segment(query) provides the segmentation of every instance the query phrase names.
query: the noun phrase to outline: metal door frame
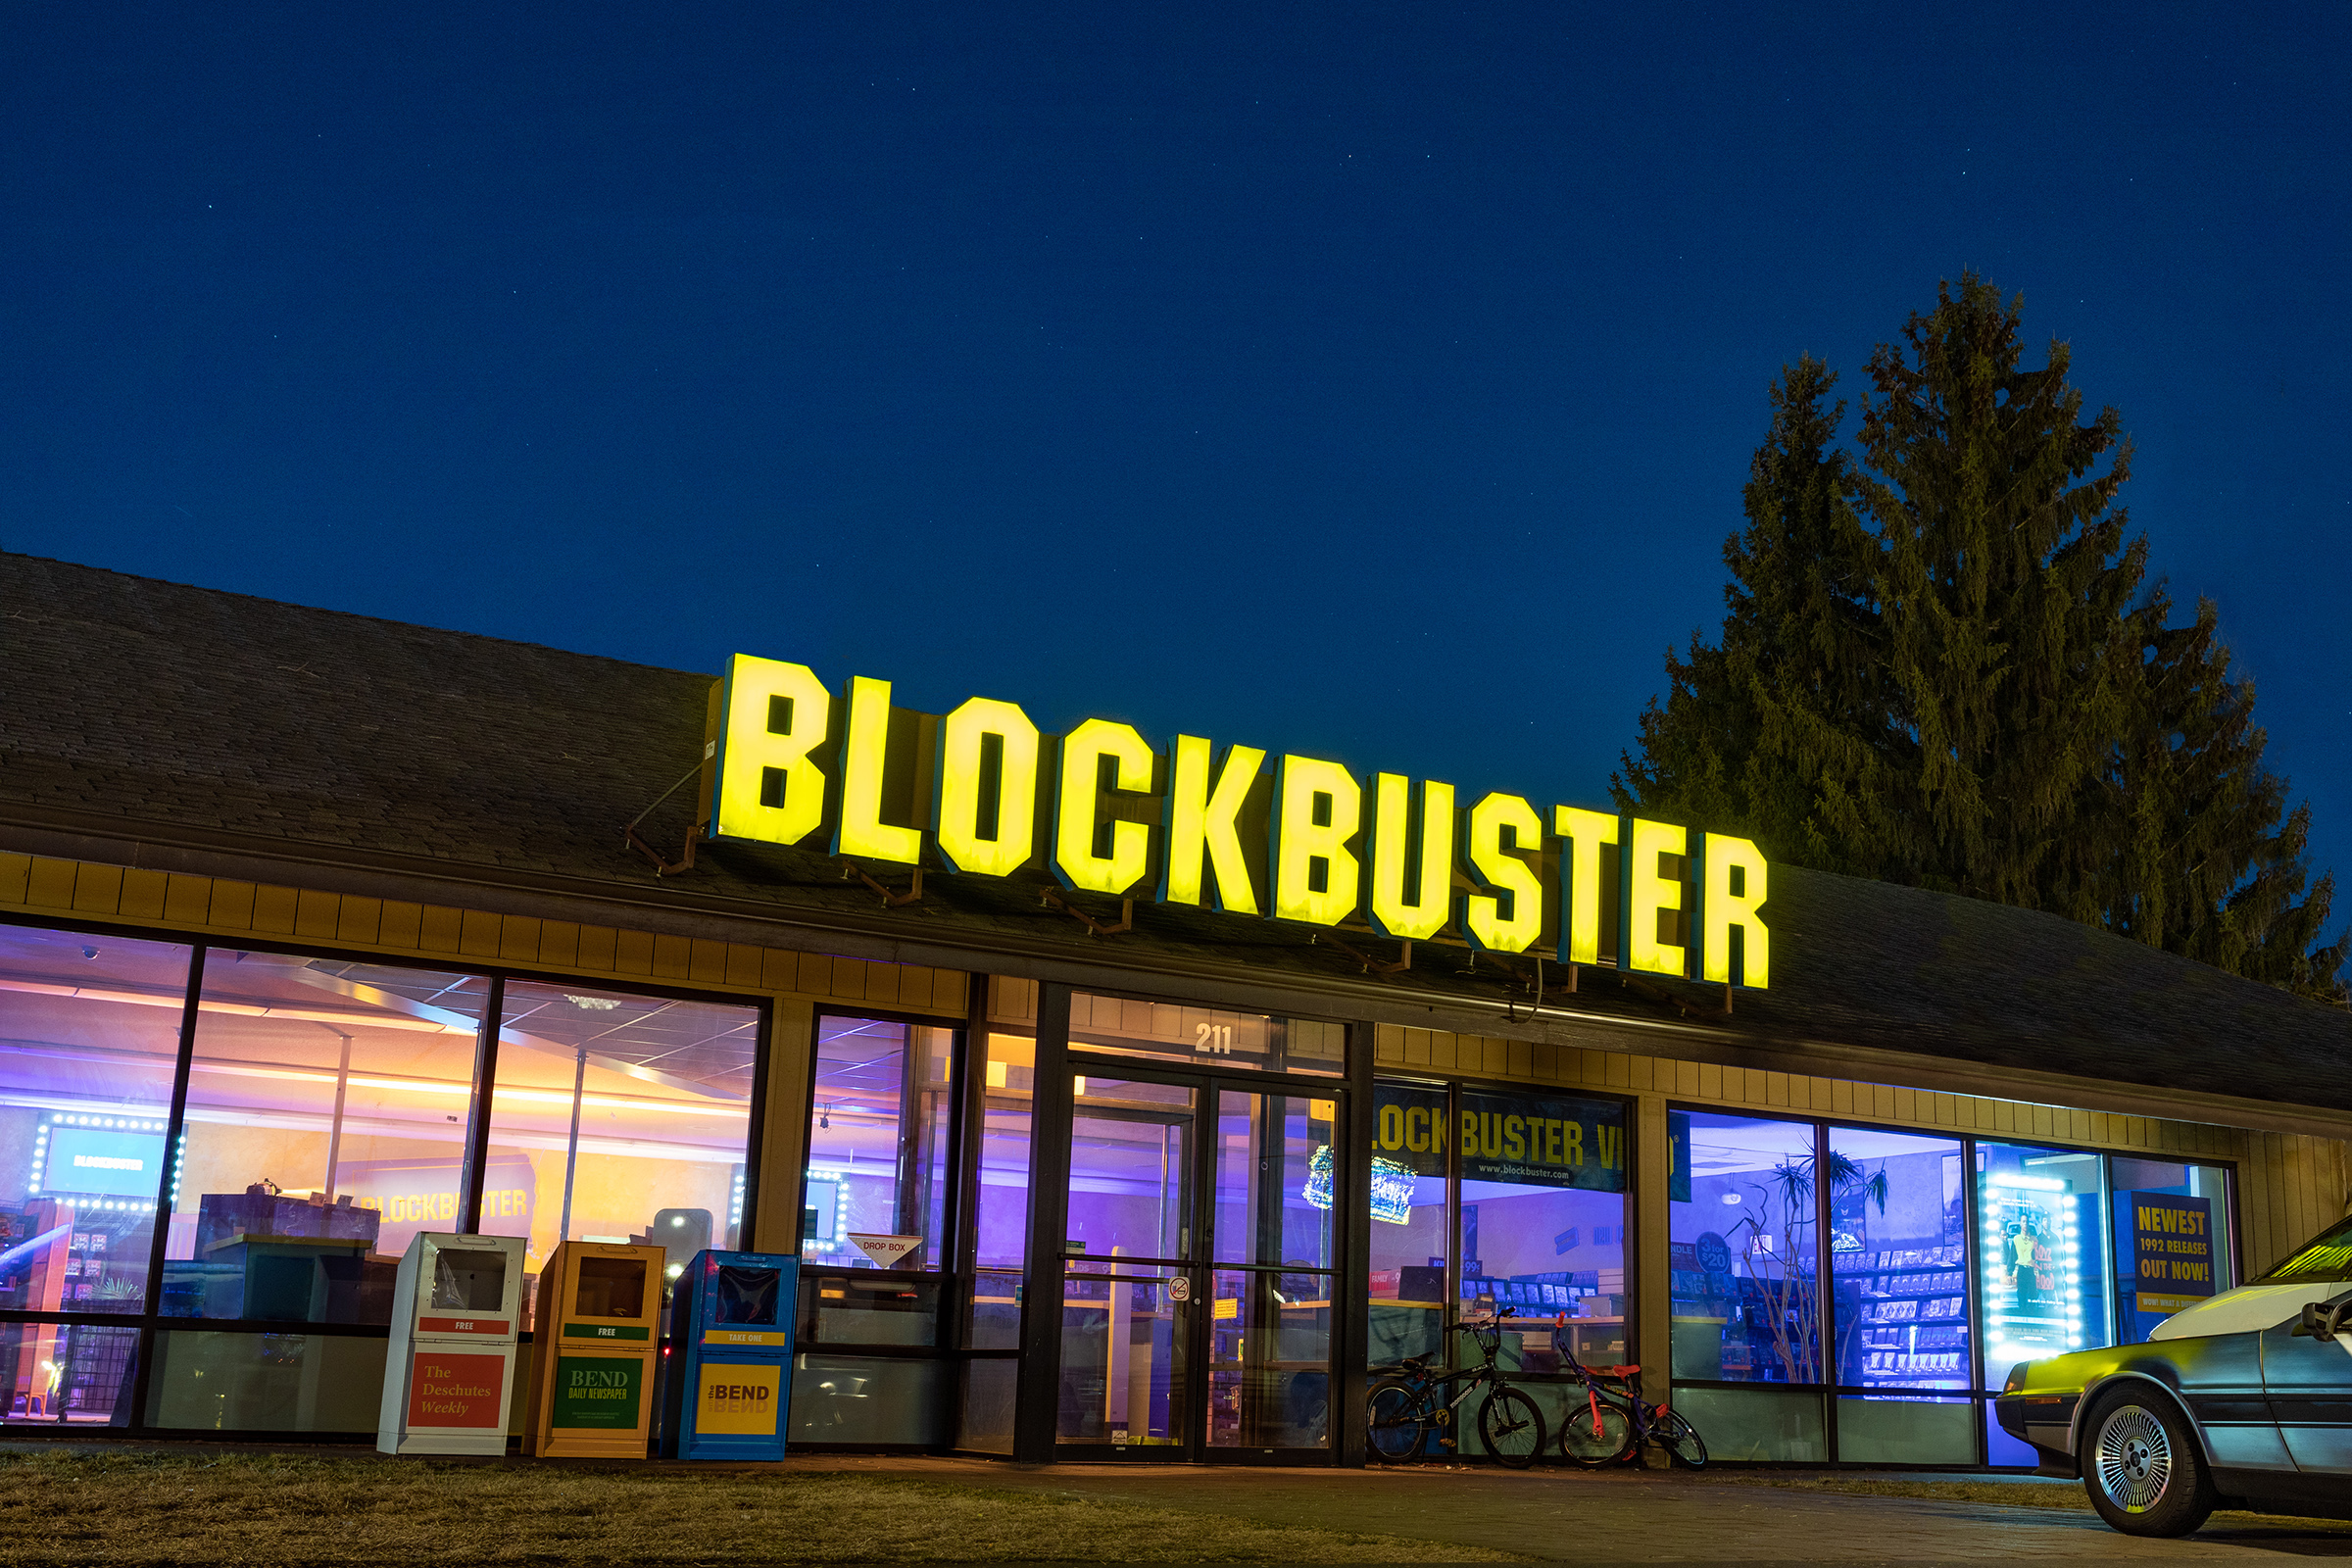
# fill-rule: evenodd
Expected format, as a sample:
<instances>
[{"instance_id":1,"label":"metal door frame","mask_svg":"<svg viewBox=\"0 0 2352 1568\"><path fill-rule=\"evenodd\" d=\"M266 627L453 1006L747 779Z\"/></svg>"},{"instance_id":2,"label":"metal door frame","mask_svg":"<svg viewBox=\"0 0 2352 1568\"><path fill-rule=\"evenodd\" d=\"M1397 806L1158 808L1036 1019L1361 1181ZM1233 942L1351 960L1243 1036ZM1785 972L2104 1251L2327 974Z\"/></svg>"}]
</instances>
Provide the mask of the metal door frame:
<instances>
[{"instance_id":1,"label":"metal door frame","mask_svg":"<svg viewBox=\"0 0 2352 1568\"><path fill-rule=\"evenodd\" d=\"M1354 1074L1311 1078L1222 1066L1191 1066L1092 1051L1073 1054L1068 1045L1070 988L1046 983L1040 987L1033 1099L1033 1194L1023 1313L1021 1374L1016 1397L1014 1458L1023 1462L1215 1463L1328 1466L1344 1463L1345 1436L1353 1426L1344 1415L1350 1296L1346 1283L1357 1247L1346 1218L1356 1204ZM1187 1259L1156 1260L1189 1278L1192 1311L1183 1327L1186 1362L1182 1383L1188 1407L1184 1444L1139 1449L1105 1444L1069 1444L1058 1441L1062 1283L1070 1258L1066 1251L1075 1077L1099 1061L1122 1079L1187 1088L1195 1093L1195 1136L1187 1176L1193 1232ZM1323 1447L1266 1450L1208 1446L1208 1352L1215 1247L1215 1121L1220 1092L1333 1100L1334 1206L1327 1444ZM1280 1272L1268 1266L1232 1265L1247 1272ZM1348 1030L1349 1060L1355 1055L1356 1030Z\"/></svg>"}]
</instances>

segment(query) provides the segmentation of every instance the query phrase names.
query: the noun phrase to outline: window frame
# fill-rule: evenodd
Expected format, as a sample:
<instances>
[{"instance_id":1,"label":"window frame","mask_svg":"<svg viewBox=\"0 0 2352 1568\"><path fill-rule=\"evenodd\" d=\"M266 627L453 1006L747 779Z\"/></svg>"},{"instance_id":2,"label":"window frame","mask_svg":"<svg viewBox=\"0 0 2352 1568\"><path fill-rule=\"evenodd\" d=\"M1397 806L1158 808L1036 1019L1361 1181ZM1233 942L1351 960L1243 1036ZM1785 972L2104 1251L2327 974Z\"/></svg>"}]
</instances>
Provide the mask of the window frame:
<instances>
[{"instance_id":1,"label":"window frame","mask_svg":"<svg viewBox=\"0 0 2352 1568\"><path fill-rule=\"evenodd\" d=\"M748 1240L758 1222L758 1175L761 1167L777 1007L771 995L514 964L475 962L462 955L387 954L258 934L229 943L200 934L136 923L50 917L13 910L0 913L0 927L143 941L184 947L189 953L167 1129L167 1148L174 1148L185 1132L185 1109L206 957L211 951L251 952L478 977L492 983L496 1010L486 1001L468 1102L467 1201L462 1231L478 1225L479 1173L475 1130L487 1131L495 1083L495 1043L503 1018L503 987L508 979L573 985L669 1000L756 1009L754 1071L746 1142L743 1233ZM389 1325L166 1316L156 1311L169 1227L168 1194L160 1181L150 1263L137 1314L0 1309L0 1323L135 1330L137 1337L127 1423L52 1430L48 1423L0 1424L0 1439L85 1442L94 1437L220 1437L209 1429L179 1429L149 1424L150 1379L160 1333L196 1332L285 1337L390 1339ZM373 1442L376 1433L252 1430L232 1434L244 1442ZM535 1336L525 1329L518 1342L528 1347Z\"/></svg>"},{"instance_id":2,"label":"window frame","mask_svg":"<svg viewBox=\"0 0 2352 1568\"><path fill-rule=\"evenodd\" d=\"M1817 1157L1828 1149L1831 1134L1838 1129L1950 1140L1961 1147L1966 1236L1963 1271L1967 1283L1971 1389L1918 1393L1921 1399L1948 1402L1974 1401L1977 1466L1989 1466L1985 1416L2000 1390L1987 1387L1980 1260L1977 1152L1980 1144L2033 1149L2096 1157L2100 1162L2102 1214L2111 1210L2114 1190L2113 1163L2118 1158L2212 1167L2225 1172L2233 1282L2242 1285L2241 1161L2214 1156L2181 1154L2176 1160L2165 1151L2115 1151L2033 1135L1921 1127L1865 1117L1788 1114L1777 1107L1749 1107L1669 1098L1666 1110L1812 1125ZM1761 1466L1786 1465L1801 1468L1849 1463L1838 1451L1838 1408L1840 1400L1886 1395L1886 1391L1826 1381L1807 1384L1776 1384L1673 1378L1669 1369L1669 1388L1716 1391L1766 1390L1814 1394L1822 1400L1825 1457L1819 1461L1758 1461ZM1816 1269L1818 1278L1827 1278L1828 1194L1817 1181ZM2121 1343L2121 1304L2116 1298L2111 1258L2105 1294L2109 1297L2105 1331L2109 1345ZM1835 1332L1835 1291L1817 1290L1818 1331L1827 1345ZM1891 1470L1949 1468L1948 1464L1872 1464ZM2104 1245L2113 1247L2112 1222Z\"/></svg>"},{"instance_id":3,"label":"window frame","mask_svg":"<svg viewBox=\"0 0 2352 1568\"><path fill-rule=\"evenodd\" d=\"M1423 1068L1387 1069L1375 1065L1363 1092L1368 1111L1376 1106L1378 1086L1385 1084L1446 1094L1450 1130L1446 1142L1445 1227L1446 1257L1443 1327L1443 1354L1454 1355L1452 1326L1460 1322L1463 1253L1461 1235L1462 1142L1459 1132L1464 1093L1526 1094L1533 1091L1557 1097L1613 1102L1623 1110L1625 1133L1625 1180L1619 1194L1624 1203L1622 1250L1630 1306L1623 1329L1628 1361L1647 1365L1648 1357L1641 1340L1641 1160L1640 1099L1638 1094ZM1569 1373L1514 1370L1509 1375L1515 1383L1561 1384L1575 1381ZM1367 1252L1356 1286L1369 1300ZM1373 1145L1368 1140L1363 1152L1363 1171L1367 1180Z\"/></svg>"}]
</instances>

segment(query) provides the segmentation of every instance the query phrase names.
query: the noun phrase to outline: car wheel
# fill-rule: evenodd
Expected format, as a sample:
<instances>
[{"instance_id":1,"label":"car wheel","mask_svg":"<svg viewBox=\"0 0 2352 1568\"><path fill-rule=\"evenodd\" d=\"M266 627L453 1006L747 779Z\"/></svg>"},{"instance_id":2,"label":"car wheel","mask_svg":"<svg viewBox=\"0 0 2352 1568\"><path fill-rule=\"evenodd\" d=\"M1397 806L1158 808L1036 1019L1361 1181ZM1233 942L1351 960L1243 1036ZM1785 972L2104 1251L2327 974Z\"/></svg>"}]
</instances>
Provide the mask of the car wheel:
<instances>
[{"instance_id":1,"label":"car wheel","mask_svg":"<svg viewBox=\"0 0 2352 1568\"><path fill-rule=\"evenodd\" d=\"M2091 1504L2112 1528L2136 1537L2175 1537L2188 1535L2203 1525L2217 1504L2215 1486L2195 1433L2178 1407L2159 1394L2123 1393L2101 1400L2086 1423L2081 1467Z\"/></svg>"}]
</instances>

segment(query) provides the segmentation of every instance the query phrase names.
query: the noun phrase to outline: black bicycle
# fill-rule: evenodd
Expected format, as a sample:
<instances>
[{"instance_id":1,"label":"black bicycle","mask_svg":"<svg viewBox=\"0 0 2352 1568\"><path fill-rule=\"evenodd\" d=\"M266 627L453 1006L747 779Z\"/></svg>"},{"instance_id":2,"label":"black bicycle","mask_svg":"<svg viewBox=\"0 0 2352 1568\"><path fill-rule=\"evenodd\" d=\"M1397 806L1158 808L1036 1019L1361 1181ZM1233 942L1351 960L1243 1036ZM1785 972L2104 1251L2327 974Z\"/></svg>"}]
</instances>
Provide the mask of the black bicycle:
<instances>
[{"instance_id":1,"label":"black bicycle","mask_svg":"<svg viewBox=\"0 0 2352 1568\"><path fill-rule=\"evenodd\" d=\"M1373 1386L1368 1396L1368 1434L1371 1452L1385 1462L1402 1462L1424 1456L1433 1436L1441 1451L1457 1452L1456 1415L1474 1391L1485 1388L1488 1392L1478 1410L1478 1432L1488 1453L1499 1463L1514 1468L1528 1467L1545 1446L1546 1433L1541 1412L1531 1397L1510 1386L1497 1361L1501 1329L1491 1323L1455 1324L1450 1332L1469 1334L1482 1351L1483 1365L1439 1372L1426 1357L1406 1357L1395 1366L1374 1369L1385 1378ZM1445 1391L1459 1386L1448 1397Z\"/></svg>"},{"instance_id":2,"label":"black bicycle","mask_svg":"<svg viewBox=\"0 0 2352 1568\"><path fill-rule=\"evenodd\" d=\"M1687 1420L1674 1410L1640 1399L1630 1381L1642 1371L1638 1365L1618 1365L1603 1369L1587 1368L1575 1355L1572 1335L1563 1325L1554 1327L1553 1340L1564 1369L1578 1380L1583 1397L1571 1395L1559 1441L1563 1457L1589 1469L1631 1459L1644 1443L1656 1443L1673 1462L1695 1470L1707 1462L1705 1444Z\"/></svg>"}]
</instances>

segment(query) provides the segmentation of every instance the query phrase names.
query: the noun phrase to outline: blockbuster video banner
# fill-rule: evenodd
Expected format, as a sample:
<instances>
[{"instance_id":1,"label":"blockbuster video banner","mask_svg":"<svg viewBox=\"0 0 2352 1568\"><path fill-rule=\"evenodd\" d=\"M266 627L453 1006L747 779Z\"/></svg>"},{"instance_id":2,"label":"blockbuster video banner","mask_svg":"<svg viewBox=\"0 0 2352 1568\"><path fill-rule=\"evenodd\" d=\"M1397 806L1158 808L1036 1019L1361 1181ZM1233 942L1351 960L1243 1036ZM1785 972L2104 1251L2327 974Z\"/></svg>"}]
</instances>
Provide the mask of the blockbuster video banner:
<instances>
[{"instance_id":1,"label":"blockbuster video banner","mask_svg":"<svg viewBox=\"0 0 2352 1568\"><path fill-rule=\"evenodd\" d=\"M1385 936L1409 941L1457 937L1477 949L1597 965L1607 940L1621 968L1760 988L1769 985L1766 860L1750 841L1659 822L1490 792L1463 808L1452 784L1382 772L1365 782L1336 761L1178 734L1160 751L1126 723L1091 718L1058 737L1043 734L1016 704L976 696L939 718L892 707L889 681L855 676L840 697L802 665L737 654L713 697L707 811L710 837L803 846L822 832L825 851L839 857L1000 878L1042 869L1067 889L1332 927L1360 917Z\"/></svg>"}]
</instances>

